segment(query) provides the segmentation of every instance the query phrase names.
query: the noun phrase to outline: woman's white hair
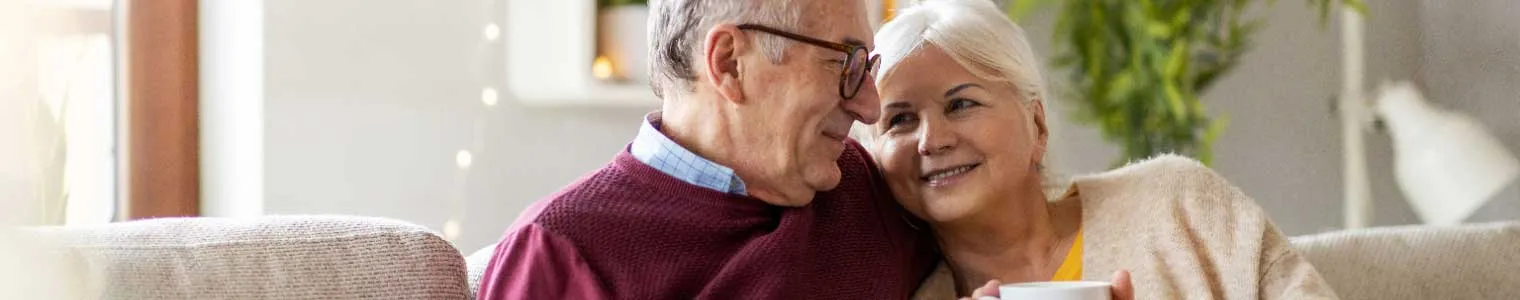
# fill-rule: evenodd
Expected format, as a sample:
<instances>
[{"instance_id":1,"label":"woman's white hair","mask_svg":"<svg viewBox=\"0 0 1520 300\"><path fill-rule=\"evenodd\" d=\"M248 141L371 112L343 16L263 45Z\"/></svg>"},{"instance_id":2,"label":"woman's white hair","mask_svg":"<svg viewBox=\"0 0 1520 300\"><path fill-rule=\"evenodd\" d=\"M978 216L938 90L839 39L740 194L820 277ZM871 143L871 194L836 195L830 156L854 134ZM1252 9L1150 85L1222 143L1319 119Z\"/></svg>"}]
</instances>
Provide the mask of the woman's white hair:
<instances>
[{"instance_id":1,"label":"woman's white hair","mask_svg":"<svg viewBox=\"0 0 1520 300\"><path fill-rule=\"evenodd\" d=\"M1009 20L991 0L927 0L899 10L892 20L883 26L875 35L876 53L880 55L880 71L875 78L878 84L893 72L895 66L927 45L934 45L974 75L986 80L1008 84L1017 90L1024 101L1031 101L1045 98L1045 81L1041 74L1037 57L1028 42L1024 30Z\"/></svg>"},{"instance_id":2,"label":"woman's white hair","mask_svg":"<svg viewBox=\"0 0 1520 300\"><path fill-rule=\"evenodd\" d=\"M880 55L880 68L875 79L878 85L895 71L897 64L929 45L935 46L968 71L981 79L1009 85L1023 101L1043 101L1046 97L1046 82L1041 73L1038 57L1030 45L1023 29L1008 19L996 5L989 0L925 0L899 10L890 22L884 25L875 35L876 54ZM1066 185L1052 176L1042 157L1040 171L1047 198L1054 198L1064 191Z\"/></svg>"}]
</instances>

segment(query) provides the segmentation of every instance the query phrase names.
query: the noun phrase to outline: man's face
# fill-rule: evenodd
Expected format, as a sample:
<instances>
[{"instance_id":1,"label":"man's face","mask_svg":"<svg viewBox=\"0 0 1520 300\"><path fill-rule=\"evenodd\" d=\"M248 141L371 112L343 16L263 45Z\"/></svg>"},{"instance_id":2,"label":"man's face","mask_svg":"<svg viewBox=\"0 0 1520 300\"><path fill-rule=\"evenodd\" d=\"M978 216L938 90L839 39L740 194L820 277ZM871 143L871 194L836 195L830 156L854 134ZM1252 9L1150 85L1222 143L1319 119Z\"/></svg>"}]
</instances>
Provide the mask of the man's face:
<instances>
[{"instance_id":1,"label":"man's face","mask_svg":"<svg viewBox=\"0 0 1520 300\"><path fill-rule=\"evenodd\" d=\"M854 121L873 123L879 114L879 101L874 83L868 78L853 98L846 100L840 94L840 79L848 53L790 40L781 64L774 64L758 52L743 58L742 89L749 101L742 109L737 126L747 126L744 139L753 147L741 159L754 160L744 164L749 167L738 171L754 189L778 194L771 197L781 199L779 205L800 206L809 204L815 192L831 190L840 183L841 173L837 161L844 149L849 130ZM873 47L872 35L863 1L857 0L804 1L801 29L792 32L828 41ZM768 34L760 32L749 32L753 39Z\"/></svg>"}]
</instances>

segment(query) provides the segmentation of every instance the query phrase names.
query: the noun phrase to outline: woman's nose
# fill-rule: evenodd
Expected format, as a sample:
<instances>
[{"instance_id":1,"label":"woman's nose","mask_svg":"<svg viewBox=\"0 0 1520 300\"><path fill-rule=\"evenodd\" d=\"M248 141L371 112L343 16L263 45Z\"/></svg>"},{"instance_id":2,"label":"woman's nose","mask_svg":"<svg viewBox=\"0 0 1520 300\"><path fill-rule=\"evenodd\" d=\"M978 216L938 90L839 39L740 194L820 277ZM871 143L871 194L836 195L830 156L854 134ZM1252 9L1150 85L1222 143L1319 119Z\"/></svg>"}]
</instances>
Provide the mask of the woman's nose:
<instances>
[{"instance_id":1,"label":"woman's nose","mask_svg":"<svg viewBox=\"0 0 1520 300\"><path fill-rule=\"evenodd\" d=\"M955 133L947 128L946 124L932 117L922 119L923 124L920 125L918 151L921 156L930 156L942 154L954 148L958 142L958 138Z\"/></svg>"}]
</instances>

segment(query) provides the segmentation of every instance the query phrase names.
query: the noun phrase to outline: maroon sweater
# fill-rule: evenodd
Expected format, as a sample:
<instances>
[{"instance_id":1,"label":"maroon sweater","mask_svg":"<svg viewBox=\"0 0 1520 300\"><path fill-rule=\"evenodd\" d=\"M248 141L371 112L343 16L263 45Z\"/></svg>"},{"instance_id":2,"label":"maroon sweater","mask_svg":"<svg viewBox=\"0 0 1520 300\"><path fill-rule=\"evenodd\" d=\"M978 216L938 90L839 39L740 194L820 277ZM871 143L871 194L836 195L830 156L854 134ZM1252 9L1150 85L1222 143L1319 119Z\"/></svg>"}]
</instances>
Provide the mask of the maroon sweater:
<instances>
[{"instance_id":1,"label":"maroon sweater","mask_svg":"<svg viewBox=\"0 0 1520 300\"><path fill-rule=\"evenodd\" d=\"M811 205L795 208L771 206L757 199L719 192L682 182L638 161L625 149L612 162L526 210L501 241L482 281L479 299L568 299L591 298L650 299L906 299L937 264L938 257L926 226L922 232L909 225L910 215L895 203L861 146L851 141L838 162L844 176L835 190L817 193Z\"/></svg>"}]
</instances>

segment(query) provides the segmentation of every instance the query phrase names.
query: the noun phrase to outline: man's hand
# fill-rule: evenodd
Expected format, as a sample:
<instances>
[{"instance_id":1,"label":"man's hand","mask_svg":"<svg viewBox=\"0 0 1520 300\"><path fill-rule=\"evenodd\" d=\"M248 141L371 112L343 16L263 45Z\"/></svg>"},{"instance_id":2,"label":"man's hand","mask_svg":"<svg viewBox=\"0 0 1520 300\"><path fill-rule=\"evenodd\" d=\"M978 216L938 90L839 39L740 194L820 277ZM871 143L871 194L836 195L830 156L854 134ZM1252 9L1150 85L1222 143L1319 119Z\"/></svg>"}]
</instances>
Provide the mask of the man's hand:
<instances>
[{"instance_id":1,"label":"man's hand","mask_svg":"<svg viewBox=\"0 0 1520 300\"><path fill-rule=\"evenodd\" d=\"M1134 300L1134 291L1129 272L1122 270L1114 272L1111 282L1111 294L1113 300ZM981 287L976 289L970 297L965 297L959 299L961 300L996 300L1000 296L999 287L1002 284L997 280L991 280Z\"/></svg>"}]
</instances>

